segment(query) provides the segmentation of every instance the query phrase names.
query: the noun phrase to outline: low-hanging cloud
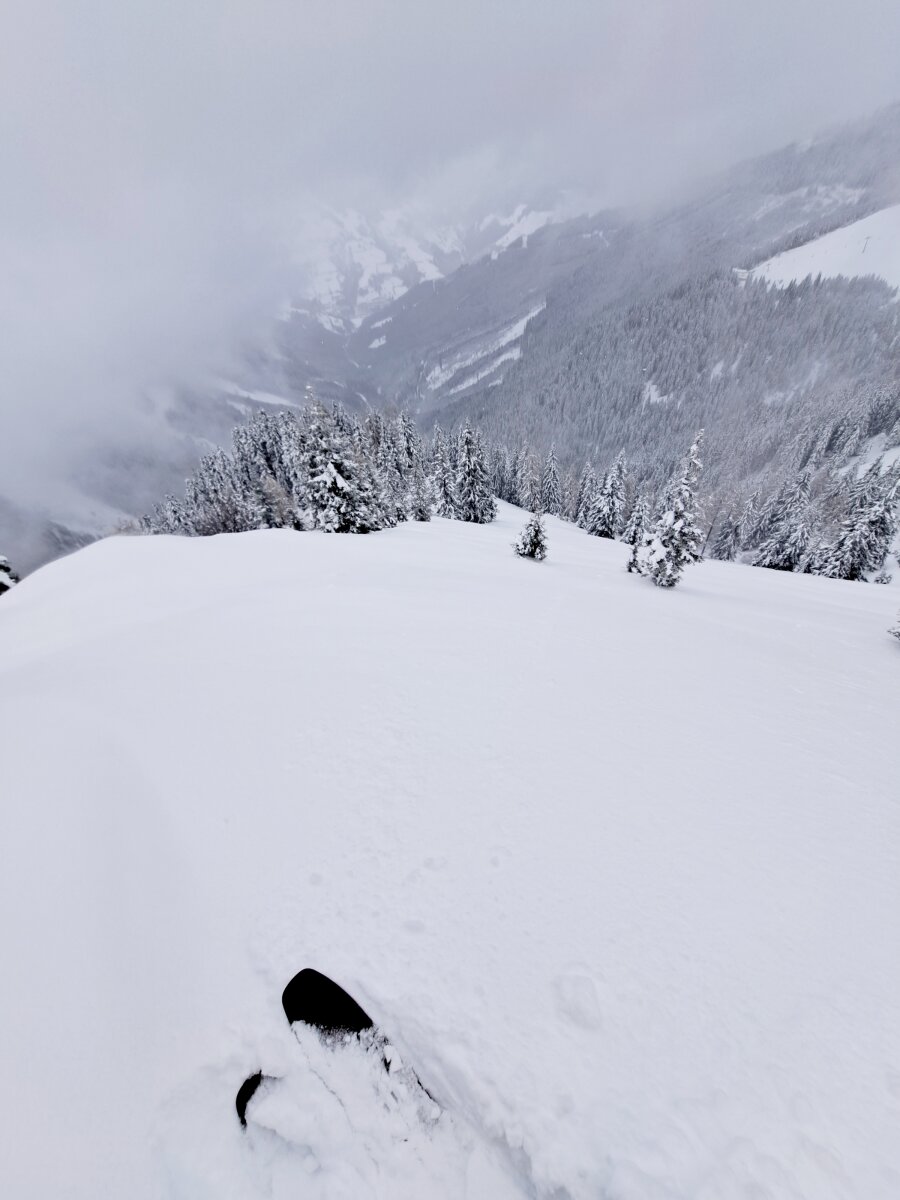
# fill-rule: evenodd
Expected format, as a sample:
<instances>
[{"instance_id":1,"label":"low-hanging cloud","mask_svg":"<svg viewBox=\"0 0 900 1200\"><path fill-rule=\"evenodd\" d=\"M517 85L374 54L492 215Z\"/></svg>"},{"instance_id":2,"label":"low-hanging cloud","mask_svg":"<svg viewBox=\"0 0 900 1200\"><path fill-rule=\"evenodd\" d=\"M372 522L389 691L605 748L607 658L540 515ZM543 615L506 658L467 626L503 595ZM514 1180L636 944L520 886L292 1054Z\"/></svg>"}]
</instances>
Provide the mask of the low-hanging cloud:
<instances>
[{"instance_id":1,"label":"low-hanging cloud","mask_svg":"<svg viewBox=\"0 0 900 1200\"><path fill-rule=\"evenodd\" d=\"M423 211L464 212L514 190L573 189L608 203L660 198L692 177L896 99L900 6L893 2L686 0L524 2L520 0L365 3L355 0L92 0L81 3L11 0L0 19L0 443L5 449L0 488L36 493L98 426L140 420L140 398L155 384L198 377L241 340L266 327L290 283L303 211L315 202L380 209L413 195Z\"/></svg>"}]
</instances>

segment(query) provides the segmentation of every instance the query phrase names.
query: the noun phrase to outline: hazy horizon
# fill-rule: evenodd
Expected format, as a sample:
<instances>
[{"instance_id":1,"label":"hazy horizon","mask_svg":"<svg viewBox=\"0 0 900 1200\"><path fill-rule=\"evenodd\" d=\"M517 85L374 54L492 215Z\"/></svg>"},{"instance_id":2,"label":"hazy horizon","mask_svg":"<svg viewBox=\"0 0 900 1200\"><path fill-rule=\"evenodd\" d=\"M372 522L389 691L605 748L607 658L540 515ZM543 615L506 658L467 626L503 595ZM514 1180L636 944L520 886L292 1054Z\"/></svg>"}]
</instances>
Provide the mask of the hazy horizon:
<instances>
[{"instance_id":1,"label":"hazy horizon","mask_svg":"<svg viewBox=\"0 0 900 1200\"><path fill-rule=\"evenodd\" d=\"M97 426L136 420L148 391L160 384L199 377L270 322L303 256L304 215L317 205L358 208L370 215L406 203L425 220L480 210L499 198L571 191L600 204L663 203L697 178L900 100L895 51L900 42L900 7L874 0L862 4L724 5L708 0L686 4L571 3L565 6L395 3L387 14L363 3L199 2L188 5L93 0L86 6L14 3L6 9L0 46L2 185L0 189L0 316L5 330L0 357L0 438L7 450L6 476L21 494L37 491Z\"/></svg>"}]
</instances>

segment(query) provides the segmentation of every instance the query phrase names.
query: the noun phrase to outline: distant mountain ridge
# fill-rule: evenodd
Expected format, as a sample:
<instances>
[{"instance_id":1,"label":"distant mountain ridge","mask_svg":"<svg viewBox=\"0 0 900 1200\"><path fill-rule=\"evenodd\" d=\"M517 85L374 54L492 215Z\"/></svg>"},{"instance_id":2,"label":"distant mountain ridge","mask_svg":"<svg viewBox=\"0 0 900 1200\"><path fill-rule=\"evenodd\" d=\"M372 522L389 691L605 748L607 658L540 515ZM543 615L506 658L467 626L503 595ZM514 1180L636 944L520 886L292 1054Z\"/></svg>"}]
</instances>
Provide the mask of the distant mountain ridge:
<instances>
[{"instance_id":1,"label":"distant mountain ridge","mask_svg":"<svg viewBox=\"0 0 900 1200\"><path fill-rule=\"evenodd\" d=\"M371 218L356 210L320 210L306 218L303 251L298 256L298 266L304 279L296 295L286 305L283 317L312 317L331 333L349 334L417 285L441 280L465 264L491 254L495 256L521 238L526 239L541 228L571 215L562 203L551 209L537 209L520 202L508 212L493 212L479 219L458 222L429 219L412 209L395 208Z\"/></svg>"},{"instance_id":2,"label":"distant mountain ridge","mask_svg":"<svg viewBox=\"0 0 900 1200\"><path fill-rule=\"evenodd\" d=\"M843 307L840 283L812 295L802 317L819 349L813 362L808 355L765 366L765 381L749 372L749 363L765 361L764 339L778 324L764 299L745 306L722 284L784 252L900 202L900 104L863 120L742 164L698 186L689 200L649 213L615 210L575 216L566 201L498 206L467 220L427 221L411 206L372 217L355 212L314 214L297 263L297 287L264 344L246 348L239 366L201 390L175 391L159 409L152 455L130 446L108 447L76 473L85 504L25 510L14 496L0 497L0 516L15 509L15 520L2 520L0 549L25 570L57 554L61 542L103 532L106 511L141 512L147 496L175 490L203 448L229 439L230 429L256 409L301 406L312 397L356 410L406 406L428 427L436 417L451 425L471 414L496 438L512 444L524 436L537 448L553 440L564 462L596 457L598 467L627 440L658 460L646 468L657 476L674 454L673 444L693 420L719 412L726 382L730 424L755 445L754 465L791 432L776 423L802 406L804 422L815 421L817 394L830 420L840 407L839 388L897 384L887 303L875 287L850 289ZM659 330L653 361L641 363L619 345L633 320L645 320ZM740 473L725 418L708 449ZM851 327L872 341L871 353L839 362ZM738 364L728 379L712 372L725 359ZM692 337L703 338L714 360L694 352ZM686 306L697 300L705 318L697 325ZM753 327L743 328L741 314L753 313ZM96 521L86 515L96 500Z\"/></svg>"}]
</instances>

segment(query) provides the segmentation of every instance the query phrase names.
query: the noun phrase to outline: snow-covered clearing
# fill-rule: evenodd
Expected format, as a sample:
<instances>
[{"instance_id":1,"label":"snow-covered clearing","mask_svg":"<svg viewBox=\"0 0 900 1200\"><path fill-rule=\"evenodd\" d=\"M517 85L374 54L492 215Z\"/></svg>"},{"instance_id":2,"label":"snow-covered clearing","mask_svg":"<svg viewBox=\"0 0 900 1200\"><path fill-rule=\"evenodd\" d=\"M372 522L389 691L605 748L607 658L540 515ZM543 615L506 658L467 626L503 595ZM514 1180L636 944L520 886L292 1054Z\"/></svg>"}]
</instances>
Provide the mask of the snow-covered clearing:
<instances>
[{"instance_id":1,"label":"snow-covered clearing","mask_svg":"<svg viewBox=\"0 0 900 1200\"><path fill-rule=\"evenodd\" d=\"M642 396L642 406L648 404L654 405L668 403L671 397L667 394L663 394L657 384L649 379L644 385Z\"/></svg>"},{"instance_id":2,"label":"snow-covered clearing","mask_svg":"<svg viewBox=\"0 0 900 1200\"><path fill-rule=\"evenodd\" d=\"M455 395L473 386L493 374L505 363L517 361L521 356L521 347L515 345L509 350L505 351L473 375L467 377L458 384L448 390L448 395Z\"/></svg>"},{"instance_id":3,"label":"snow-covered clearing","mask_svg":"<svg viewBox=\"0 0 900 1200\"><path fill-rule=\"evenodd\" d=\"M280 395L260 390L252 390L244 388L240 384L222 379L219 384L223 392L231 396L251 401L256 405L267 405L275 407L294 408L302 407L296 400Z\"/></svg>"},{"instance_id":4,"label":"snow-covered clearing","mask_svg":"<svg viewBox=\"0 0 900 1200\"><path fill-rule=\"evenodd\" d=\"M895 205L778 255L755 268L752 274L780 286L812 276L837 277L879 276L893 287L900 287L900 205Z\"/></svg>"},{"instance_id":5,"label":"snow-covered clearing","mask_svg":"<svg viewBox=\"0 0 900 1200\"><path fill-rule=\"evenodd\" d=\"M448 358L447 362L435 366L427 375L426 382L431 390L437 390L454 377L458 372L480 363L484 359L499 352L522 338L529 322L545 308L546 302L542 301L519 319L467 352L461 352ZM484 374L490 374L493 369L492 365ZM470 381L461 387L471 385Z\"/></svg>"},{"instance_id":6,"label":"snow-covered clearing","mask_svg":"<svg viewBox=\"0 0 900 1200\"><path fill-rule=\"evenodd\" d=\"M896 757L900 646L884 632L895 619L893 589L705 562L669 593L625 573L626 548L548 519L550 560L538 565L511 552L525 515L505 505L486 528L436 520L359 538L271 531L201 540L116 538L37 571L0 601L3 973L2 1003L3 1192L16 1200L291 1198L553 1197L574 1200L895 1200L900 1190L900 814ZM384 1072L356 1046L327 1052L310 1032L287 1027L279 1002L286 981L309 965L344 984L381 1025L444 1110L436 1123L387 1091ZM251 1103L245 1132L233 1110L238 1085L256 1069L274 1077Z\"/></svg>"}]
</instances>

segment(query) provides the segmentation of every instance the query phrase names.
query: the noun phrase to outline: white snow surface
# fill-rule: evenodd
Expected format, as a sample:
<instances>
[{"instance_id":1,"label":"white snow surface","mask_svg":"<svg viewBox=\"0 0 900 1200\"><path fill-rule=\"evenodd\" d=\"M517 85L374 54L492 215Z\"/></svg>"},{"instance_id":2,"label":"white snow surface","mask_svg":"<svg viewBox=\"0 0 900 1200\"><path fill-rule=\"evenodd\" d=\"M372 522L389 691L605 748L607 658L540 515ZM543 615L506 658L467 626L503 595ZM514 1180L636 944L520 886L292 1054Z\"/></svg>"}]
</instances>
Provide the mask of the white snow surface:
<instances>
[{"instance_id":1,"label":"white snow surface","mask_svg":"<svg viewBox=\"0 0 900 1200\"><path fill-rule=\"evenodd\" d=\"M843 205L858 204L865 194L865 189L855 188L840 184L828 185L806 186L787 193L779 193L766 196L754 216L754 220L760 220L788 203L801 203L809 215L826 212Z\"/></svg>"},{"instance_id":2,"label":"white snow surface","mask_svg":"<svg viewBox=\"0 0 900 1200\"><path fill-rule=\"evenodd\" d=\"M663 394L657 384L651 380L645 382L642 394L642 406L648 404L654 405L661 404L667 404L671 398L669 394Z\"/></svg>"},{"instance_id":3,"label":"white snow surface","mask_svg":"<svg viewBox=\"0 0 900 1200\"><path fill-rule=\"evenodd\" d=\"M755 268L751 274L780 286L812 276L837 277L879 276L894 288L900 287L900 205L894 205L769 259Z\"/></svg>"},{"instance_id":4,"label":"white snow surface","mask_svg":"<svg viewBox=\"0 0 900 1200\"><path fill-rule=\"evenodd\" d=\"M2 1000L3 1194L21 1200L444 1197L652 1200L895 1200L900 1191L900 797L895 756L900 646L884 632L895 620L893 589L706 562L669 593L625 573L626 548L547 518L550 558L538 565L511 552L526 515L505 505L490 527L434 520L360 538L271 531L206 539L114 538L41 569L0 600ZM279 995L293 973L309 965L330 974L368 1009L440 1105L440 1116L398 1085L355 1043L328 1051L308 1028L286 1026ZM251 1103L245 1132L233 1112L237 1086L257 1068L272 1076Z\"/></svg>"},{"instance_id":5,"label":"white snow surface","mask_svg":"<svg viewBox=\"0 0 900 1200\"><path fill-rule=\"evenodd\" d=\"M505 363L517 361L521 356L521 346L514 346L509 350L504 352L484 367L458 384L448 390L448 395L455 395L473 386L493 374ZM502 382L502 377L497 382Z\"/></svg>"},{"instance_id":6,"label":"white snow surface","mask_svg":"<svg viewBox=\"0 0 900 1200\"><path fill-rule=\"evenodd\" d=\"M497 354L505 347L519 341L523 336L529 322L546 308L546 301L541 301L522 317L477 345L474 350L468 349L448 357L446 362L433 367L426 376L426 382L431 390L436 390L441 387L460 371L477 364L487 357ZM459 386L451 389L450 394L462 390L492 372L499 363L520 356L507 353L474 379L470 379Z\"/></svg>"}]
</instances>

